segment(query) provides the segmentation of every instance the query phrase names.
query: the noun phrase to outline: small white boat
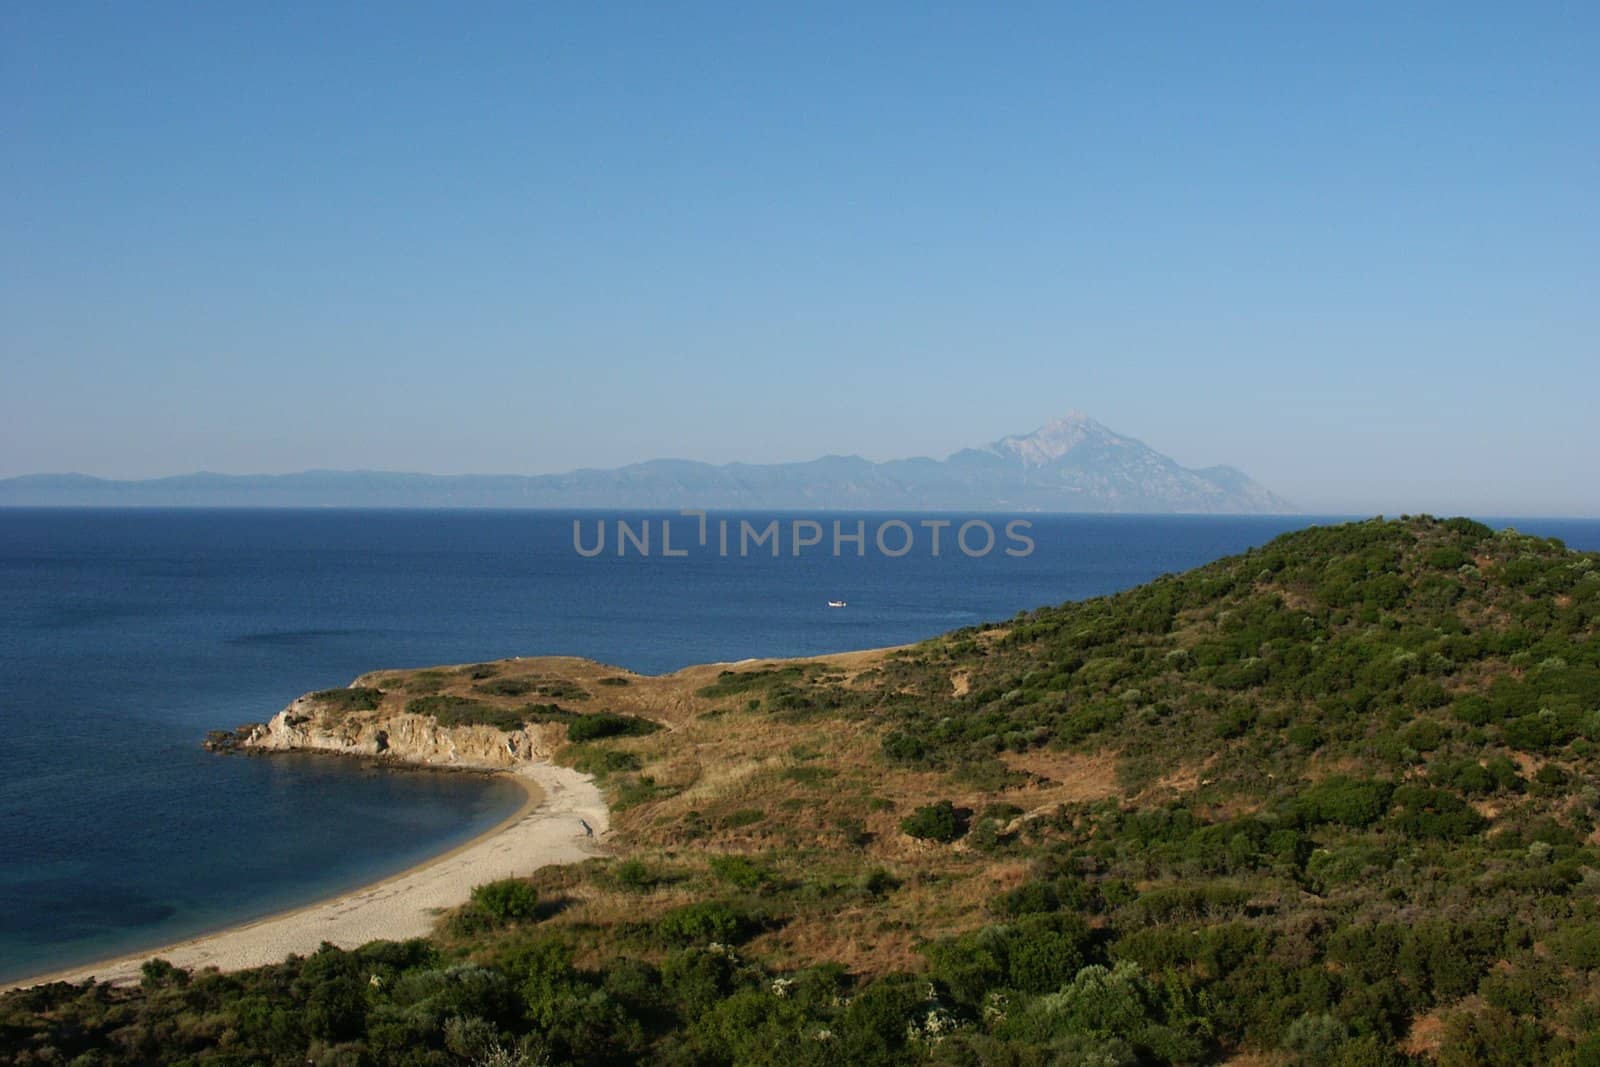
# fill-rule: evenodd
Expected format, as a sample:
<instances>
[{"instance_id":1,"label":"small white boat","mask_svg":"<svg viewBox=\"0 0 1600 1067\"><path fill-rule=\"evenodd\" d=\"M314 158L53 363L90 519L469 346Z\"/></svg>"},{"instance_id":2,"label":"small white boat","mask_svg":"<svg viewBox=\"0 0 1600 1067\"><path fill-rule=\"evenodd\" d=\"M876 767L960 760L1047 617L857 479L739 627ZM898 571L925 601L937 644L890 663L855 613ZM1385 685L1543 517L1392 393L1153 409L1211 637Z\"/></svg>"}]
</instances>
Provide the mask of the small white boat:
<instances>
[{"instance_id":1,"label":"small white boat","mask_svg":"<svg viewBox=\"0 0 1600 1067\"><path fill-rule=\"evenodd\" d=\"M843 600L829 600L826 605L830 608L843 608L847 606L847 602Z\"/></svg>"}]
</instances>

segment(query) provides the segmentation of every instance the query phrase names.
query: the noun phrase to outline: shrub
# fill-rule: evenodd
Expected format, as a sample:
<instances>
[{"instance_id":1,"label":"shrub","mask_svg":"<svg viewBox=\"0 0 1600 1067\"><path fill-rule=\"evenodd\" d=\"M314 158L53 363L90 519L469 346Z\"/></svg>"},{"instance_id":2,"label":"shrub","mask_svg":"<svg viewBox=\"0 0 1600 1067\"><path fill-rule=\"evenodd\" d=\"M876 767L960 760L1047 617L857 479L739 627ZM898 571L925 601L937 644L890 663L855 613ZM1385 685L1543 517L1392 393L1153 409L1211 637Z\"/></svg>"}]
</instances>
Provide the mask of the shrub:
<instances>
[{"instance_id":1,"label":"shrub","mask_svg":"<svg viewBox=\"0 0 1600 1067\"><path fill-rule=\"evenodd\" d=\"M772 872L742 855L721 855L711 857L709 863L713 874L720 880L743 889L756 889L768 883L772 878Z\"/></svg>"},{"instance_id":2,"label":"shrub","mask_svg":"<svg viewBox=\"0 0 1600 1067\"><path fill-rule=\"evenodd\" d=\"M1358 828L1367 826L1378 820L1384 813L1394 789L1392 783L1380 780L1358 780L1342 777L1332 777L1314 786L1300 795L1293 807L1309 824L1332 823Z\"/></svg>"},{"instance_id":3,"label":"shrub","mask_svg":"<svg viewBox=\"0 0 1600 1067\"><path fill-rule=\"evenodd\" d=\"M536 687L534 682L526 679L514 678L497 678L472 686L475 692L489 695L513 697L521 696L534 691Z\"/></svg>"},{"instance_id":4,"label":"shrub","mask_svg":"<svg viewBox=\"0 0 1600 1067\"><path fill-rule=\"evenodd\" d=\"M959 838L965 830L964 821L951 802L946 799L921 807L900 822L902 831L911 837L943 843L951 842Z\"/></svg>"},{"instance_id":5,"label":"shrub","mask_svg":"<svg viewBox=\"0 0 1600 1067\"><path fill-rule=\"evenodd\" d=\"M163 958L153 958L141 964L141 974L140 987L146 990L152 990L176 986L180 987L188 985L191 976L189 972L176 966Z\"/></svg>"},{"instance_id":6,"label":"shrub","mask_svg":"<svg viewBox=\"0 0 1600 1067\"><path fill-rule=\"evenodd\" d=\"M883 737L882 744L883 753L890 761L910 763L918 762L926 758L928 754L927 746L914 735L899 731L893 731Z\"/></svg>"},{"instance_id":7,"label":"shrub","mask_svg":"<svg viewBox=\"0 0 1600 1067\"><path fill-rule=\"evenodd\" d=\"M1299 1056L1299 1062L1309 1067L1320 1067L1332 1064L1341 1046L1348 1040L1349 1031L1344 1022L1332 1014L1303 1015L1292 1023L1285 1032L1283 1041L1284 1047Z\"/></svg>"},{"instance_id":8,"label":"shrub","mask_svg":"<svg viewBox=\"0 0 1600 1067\"><path fill-rule=\"evenodd\" d=\"M578 713L569 710L556 703L530 703L521 706L518 710L519 716L529 723L570 723L578 717Z\"/></svg>"},{"instance_id":9,"label":"shrub","mask_svg":"<svg viewBox=\"0 0 1600 1067\"><path fill-rule=\"evenodd\" d=\"M571 754L572 767L579 771L602 779L611 774L640 770L642 764L638 756L631 752L593 746L584 746Z\"/></svg>"},{"instance_id":10,"label":"shrub","mask_svg":"<svg viewBox=\"0 0 1600 1067\"><path fill-rule=\"evenodd\" d=\"M645 892L655 887L661 880L659 876L649 865L638 859L627 859L616 865L612 871L612 879L618 887L631 892Z\"/></svg>"},{"instance_id":11,"label":"shrub","mask_svg":"<svg viewBox=\"0 0 1600 1067\"><path fill-rule=\"evenodd\" d=\"M661 728L659 724L647 719L630 715L622 715L610 712L601 712L578 716L568 723L568 737L573 743L611 737L642 736L656 732Z\"/></svg>"},{"instance_id":12,"label":"shrub","mask_svg":"<svg viewBox=\"0 0 1600 1067\"><path fill-rule=\"evenodd\" d=\"M575 683L563 680L549 680L540 682L535 689L539 694L556 700L584 701L590 697L590 693Z\"/></svg>"},{"instance_id":13,"label":"shrub","mask_svg":"<svg viewBox=\"0 0 1600 1067\"><path fill-rule=\"evenodd\" d=\"M512 732L525 726L525 717L517 711L500 708L473 699L452 695L432 695L411 699L406 706L407 713L432 717L442 727L485 725Z\"/></svg>"},{"instance_id":14,"label":"shrub","mask_svg":"<svg viewBox=\"0 0 1600 1067\"><path fill-rule=\"evenodd\" d=\"M357 712L376 710L380 705L384 694L383 690L369 687L353 687L322 690L311 694L310 698L329 711L341 715Z\"/></svg>"},{"instance_id":15,"label":"shrub","mask_svg":"<svg viewBox=\"0 0 1600 1067\"><path fill-rule=\"evenodd\" d=\"M1036 916L1019 923L1008 938L1007 973L1010 986L1021 991L1037 994L1055 991L1072 978L1085 964L1083 947L1087 940L1087 927L1075 915Z\"/></svg>"},{"instance_id":16,"label":"shrub","mask_svg":"<svg viewBox=\"0 0 1600 1067\"><path fill-rule=\"evenodd\" d=\"M428 694L437 693L452 681L450 674L441 670L431 669L416 672L403 680L406 692L421 694Z\"/></svg>"},{"instance_id":17,"label":"shrub","mask_svg":"<svg viewBox=\"0 0 1600 1067\"><path fill-rule=\"evenodd\" d=\"M1552 940L1552 946L1558 959L1567 964L1584 971L1600 970L1600 929L1590 925L1577 925L1560 930Z\"/></svg>"},{"instance_id":18,"label":"shrub","mask_svg":"<svg viewBox=\"0 0 1600 1067\"><path fill-rule=\"evenodd\" d=\"M1427 563L1431 567L1443 570L1454 571L1472 562L1472 558L1460 549L1454 546L1443 546L1428 552Z\"/></svg>"},{"instance_id":19,"label":"shrub","mask_svg":"<svg viewBox=\"0 0 1600 1067\"><path fill-rule=\"evenodd\" d=\"M839 1048L836 1063L883 1064L901 1062L900 1051L907 1041L908 1027L914 1016L923 1013L925 989L909 976L892 976L870 984L850 1000L834 1027Z\"/></svg>"},{"instance_id":20,"label":"shrub","mask_svg":"<svg viewBox=\"0 0 1600 1067\"><path fill-rule=\"evenodd\" d=\"M662 984L671 999L685 1015L698 1016L709 1011L733 989L733 962L728 953L694 947L673 952L665 959L661 968Z\"/></svg>"},{"instance_id":21,"label":"shrub","mask_svg":"<svg viewBox=\"0 0 1600 1067\"><path fill-rule=\"evenodd\" d=\"M666 913L656 922L656 932L664 940L677 943L736 942L748 931L748 919L724 903L715 901L704 901L681 906Z\"/></svg>"},{"instance_id":22,"label":"shrub","mask_svg":"<svg viewBox=\"0 0 1600 1067\"><path fill-rule=\"evenodd\" d=\"M1396 812L1392 819L1393 824L1404 833L1413 837L1458 840L1476 833L1486 825L1486 821L1456 794L1435 787L1407 785L1394 792Z\"/></svg>"},{"instance_id":23,"label":"shrub","mask_svg":"<svg viewBox=\"0 0 1600 1067\"><path fill-rule=\"evenodd\" d=\"M860 878L859 884L864 892L875 897L884 897L900 887L901 883L892 873L881 867L870 870Z\"/></svg>"},{"instance_id":24,"label":"shrub","mask_svg":"<svg viewBox=\"0 0 1600 1067\"><path fill-rule=\"evenodd\" d=\"M1097 965L1082 968L1060 992L1041 997L1007 1027L1013 1035L1029 1042L1044 1043L1071 1035L1091 1035L1096 1037L1135 1040L1158 1021L1151 986L1135 964L1124 960L1111 969Z\"/></svg>"},{"instance_id":25,"label":"shrub","mask_svg":"<svg viewBox=\"0 0 1600 1067\"><path fill-rule=\"evenodd\" d=\"M1442 521L1441 526L1459 535L1464 543L1471 545L1482 541L1493 536L1494 532L1490 526L1466 517L1453 517Z\"/></svg>"},{"instance_id":26,"label":"shrub","mask_svg":"<svg viewBox=\"0 0 1600 1067\"><path fill-rule=\"evenodd\" d=\"M366 1023L366 1005L364 983L353 975L342 974L318 982L310 988L305 997L302 1019L306 1031L314 1037L329 1041L342 1041L361 1035Z\"/></svg>"},{"instance_id":27,"label":"shrub","mask_svg":"<svg viewBox=\"0 0 1600 1067\"><path fill-rule=\"evenodd\" d=\"M496 922L524 921L535 918L539 899L538 891L531 883L523 879L511 877L479 885L471 891L472 905Z\"/></svg>"}]
</instances>

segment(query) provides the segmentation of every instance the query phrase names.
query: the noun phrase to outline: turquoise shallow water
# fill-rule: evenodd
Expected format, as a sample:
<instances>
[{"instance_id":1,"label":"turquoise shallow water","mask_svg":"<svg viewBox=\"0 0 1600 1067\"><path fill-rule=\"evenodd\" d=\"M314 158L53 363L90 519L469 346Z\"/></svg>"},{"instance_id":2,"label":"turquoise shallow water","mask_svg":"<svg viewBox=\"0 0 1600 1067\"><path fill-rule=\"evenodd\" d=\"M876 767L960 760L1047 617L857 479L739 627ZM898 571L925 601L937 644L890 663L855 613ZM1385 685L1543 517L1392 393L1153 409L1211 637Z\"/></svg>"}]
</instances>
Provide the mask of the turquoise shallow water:
<instances>
[{"instance_id":1,"label":"turquoise shallow water","mask_svg":"<svg viewBox=\"0 0 1600 1067\"><path fill-rule=\"evenodd\" d=\"M473 776L386 771L328 757L223 758L197 747L206 730L265 719L305 690L341 685L369 669L553 653L581 654L650 673L710 660L817 653L909 641L1045 603L1107 593L1262 542L1310 518L1031 517L1035 550L1025 558L914 551L901 558L782 554L582 557L572 549L572 516L528 512L195 511L0 510L0 966L3 979L149 947L310 901L391 873L489 828L516 808L523 794L514 785ZM1600 523L1525 519L1518 528L1563 537L1576 547L1600 548ZM827 599L847 599L848 610L829 610Z\"/></svg>"}]
</instances>

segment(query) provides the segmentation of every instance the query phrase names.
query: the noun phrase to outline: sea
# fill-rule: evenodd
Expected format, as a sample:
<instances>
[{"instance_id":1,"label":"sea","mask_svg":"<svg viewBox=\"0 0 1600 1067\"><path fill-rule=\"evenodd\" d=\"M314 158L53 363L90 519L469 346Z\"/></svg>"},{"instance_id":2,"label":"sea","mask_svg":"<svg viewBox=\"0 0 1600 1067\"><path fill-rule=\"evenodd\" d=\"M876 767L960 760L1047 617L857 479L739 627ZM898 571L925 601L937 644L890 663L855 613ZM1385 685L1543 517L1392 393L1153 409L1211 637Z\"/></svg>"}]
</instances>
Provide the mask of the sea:
<instances>
[{"instance_id":1,"label":"sea","mask_svg":"<svg viewBox=\"0 0 1600 1067\"><path fill-rule=\"evenodd\" d=\"M199 747L207 731L267 719L302 692L343 685L367 670L479 661L519 655L572 654L654 674L701 662L806 655L908 642L1048 604L1106 594L1263 543L1285 531L1338 517L711 515L400 510L0 509L0 981L150 948L309 903L408 867L496 825L521 803L517 787L486 776L386 769L328 756L218 756ZM1600 550L1600 520L1486 520Z\"/></svg>"}]
</instances>

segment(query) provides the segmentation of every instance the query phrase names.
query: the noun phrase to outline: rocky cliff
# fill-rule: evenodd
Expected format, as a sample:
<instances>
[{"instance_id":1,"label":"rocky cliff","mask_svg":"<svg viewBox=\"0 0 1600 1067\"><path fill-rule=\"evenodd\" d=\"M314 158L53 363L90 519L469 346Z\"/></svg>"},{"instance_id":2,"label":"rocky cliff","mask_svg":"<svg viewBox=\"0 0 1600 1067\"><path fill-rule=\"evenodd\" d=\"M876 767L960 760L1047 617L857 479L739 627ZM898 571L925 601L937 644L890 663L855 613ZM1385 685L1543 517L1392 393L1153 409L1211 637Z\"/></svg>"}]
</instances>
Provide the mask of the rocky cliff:
<instances>
[{"instance_id":1,"label":"rocky cliff","mask_svg":"<svg viewBox=\"0 0 1600 1067\"><path fill-rule=\"evenodd\" d=\"M498 770L536 761L547 761L562 739L564 728L549 724L532 724L508 732L488 725L441 726L431 717L402 711L368 717L351 717L330 712L310 693L294 701L266 723L241 727L232 737L232 744L219 744L214 737L211 747L226 747L244 751L316 751L393 760L424 765Z\"/></svg>"}]
</instances>

